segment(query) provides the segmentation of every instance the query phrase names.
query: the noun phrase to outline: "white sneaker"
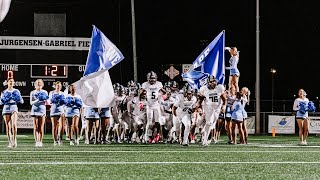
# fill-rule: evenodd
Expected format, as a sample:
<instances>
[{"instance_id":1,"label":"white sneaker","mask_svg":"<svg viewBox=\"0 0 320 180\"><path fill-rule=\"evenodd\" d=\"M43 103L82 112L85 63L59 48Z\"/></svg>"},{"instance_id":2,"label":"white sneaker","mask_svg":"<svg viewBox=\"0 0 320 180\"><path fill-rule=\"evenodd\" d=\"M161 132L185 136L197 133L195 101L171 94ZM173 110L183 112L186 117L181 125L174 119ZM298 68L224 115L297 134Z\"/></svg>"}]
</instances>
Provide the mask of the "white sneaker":
<instances>
[{"instance_id":1,"label":"white sneaker","mask_svg":"<svg viewBox=\"0 0 320 180\"><path fill-rule=\"evenodd\" d=\"M66 137L67 142L69 140L71 139L68 137Z\"/></svg>"},{"instance_id":2,"label":"white sneaker","mask_svg":"<svg viewBox=\"0 0 320 180\"><path fill-rule=\"evenodd\" d=\"M71 139L70 144L70 145L74 145L74 143Z\"/></svg>"},{"instance_id":3,"label":"white sneaker","mask_svg":"<svg viewBox=\"0 0 320 180\"><path fill-rule=\"evenodd\" d=\"M58 146L62 146L63 142L62 144L62 140L58 140Z\"/></svg>"},{"instance_id":4,"label":"white sneaker","mask_svg":"<svg viewBox=\"0 0 320 180\"><path fill-rule=\"evenodd\" d=\"M79 145L79 138L78 138L75 143L77 144L75 145Z\"/></svg>"},{"instance_id":5,"label":"white sneaker","mask_svg":"<svg viewBox=\"0 0 320 180\"><path fill-rule=\"evenodd\" d=\"M38 147L42 147L43 145L43 143L41 142L37 142L39 143L38 146Z\"/></svg>"},{"instance_id":6,"label":"white sneaker","mask_svg":"<svg viewBox=\"0 0 320 180\"><path fill-rule=\"evenodd\" d=\"M189 143L194 144L195 142L195 140L191 140L191 142Z\"/></svg>"},{"instance_id":7,"label":"white sneaker","mask_svg":"<svg viewBox=\"0 0 320 180\"><path fill-rule=\"evenodd\" d=\"M84 144L89 144L89 141L87 140L85 140Z\"/></svg>"},{"instance_id":8,"label":"white sneaker","mask_svg":"<svg viewBox=\"0 0 320 180\"><path fill-rule=\"evenodd\" d=\"M210 140L208 140L207 144L211 144L211 140L212 142L211 138Z\"/></svg>"},{"instance_id":9,"label":"white sneaker","mask_svg":"<svg viewBox=\"0 0 320 180\"><path fill-rule=\"evenodd\" d=\"M57 146L58 144L58 142L56 141L54 141L54 146Z\"/></svg>"},{"instance_id":10,"label":"white sneaker","mask_svg":"<svg viewBox=\"0 0 320 180\"><path fill-rule=\"evenodd\" d=\"M9 148L12 148L13 147L11 142L10 141L7 147Z\"/></svg>"}]
</instances>

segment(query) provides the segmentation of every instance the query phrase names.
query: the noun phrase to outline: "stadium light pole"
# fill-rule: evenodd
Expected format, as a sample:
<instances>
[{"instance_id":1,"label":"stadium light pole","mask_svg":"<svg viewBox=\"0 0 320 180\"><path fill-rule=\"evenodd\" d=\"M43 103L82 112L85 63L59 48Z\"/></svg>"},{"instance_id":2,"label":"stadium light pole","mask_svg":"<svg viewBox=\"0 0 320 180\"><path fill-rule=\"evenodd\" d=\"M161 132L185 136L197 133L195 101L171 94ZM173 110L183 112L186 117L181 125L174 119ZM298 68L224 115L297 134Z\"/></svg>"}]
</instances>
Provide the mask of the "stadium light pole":
<instances>
[{"instance_id":1,"label":"stadium light pole","mask_svg":"<svg viewBox=\"0 0 320 180\"><path fill-rule=\"evenodd\" d=\"M270 70L272 77L272 83L271 87L272 85L271 89L272 87L271 98L272 103L271 107L271 111L274 112L274 78L276 71L276 69L275 68L271 68Z\"/></svg>"},{"instance_id":2,"label":"stadium light pole","mask_svg":"<svg viewBox=\"0 0 320 180\"><path fill-rule=\"evenodd\" d=\"M260 134L260 39L259 32L260 34L259 25L259 17L260 19L259 12L259 0L256 0L256 80L255 87L256 105L256 134Z\"/></svg>"},{"instance_id":3,"label":"stadium light pole","mask_svg":"<svg viewBox=\"0 0 320 180\"><path fill-rule=\"evenodd\" d=\"M136 39L135 22L135 15L134 4L134 0L131 0L131 10L132 26L132 35L133 51L133 60L134 76L134 80L137 84L138 80L137 65L137 61L136 44Z\"/></svg>"}]
</instances>

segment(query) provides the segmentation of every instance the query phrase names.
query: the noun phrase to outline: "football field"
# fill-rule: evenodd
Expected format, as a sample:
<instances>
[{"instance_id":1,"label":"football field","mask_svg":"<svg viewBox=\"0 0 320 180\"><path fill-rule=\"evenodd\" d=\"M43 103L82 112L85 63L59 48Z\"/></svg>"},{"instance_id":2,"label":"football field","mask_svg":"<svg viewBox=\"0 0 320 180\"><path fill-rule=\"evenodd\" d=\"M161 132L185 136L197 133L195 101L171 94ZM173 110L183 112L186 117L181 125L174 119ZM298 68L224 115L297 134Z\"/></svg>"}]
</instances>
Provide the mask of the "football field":
<instances>
[{"instance_id":1,"label":"football field","mask_svg":"<svg viewBox=\"0 0 320 180\"><path fill-rule=\"evenodd\" d=\"M220 141L205 148L197 144L192 144L188 147L182 147L177 144L151 144L147 145L137 144L101 144L97 145L93 144L87 145L82 140L78 146L70 146L68 142L64 140L63 146L53 146L51 135L46 134L44 140L44 146L41 148L35 148L32 134L18 134L18 148L7 148L7 140L5 135L0 135L0 169L1 179L168 179L277 179L320 179L320 137L313 135L309 136L308 141L308 145L303 146L299 145L298 135L285 135L273 137L269 135L258 136L254 135L249 136L249 140L247 145L227 145L227 136L222 136Z\"/></svg>"}]
</instances>

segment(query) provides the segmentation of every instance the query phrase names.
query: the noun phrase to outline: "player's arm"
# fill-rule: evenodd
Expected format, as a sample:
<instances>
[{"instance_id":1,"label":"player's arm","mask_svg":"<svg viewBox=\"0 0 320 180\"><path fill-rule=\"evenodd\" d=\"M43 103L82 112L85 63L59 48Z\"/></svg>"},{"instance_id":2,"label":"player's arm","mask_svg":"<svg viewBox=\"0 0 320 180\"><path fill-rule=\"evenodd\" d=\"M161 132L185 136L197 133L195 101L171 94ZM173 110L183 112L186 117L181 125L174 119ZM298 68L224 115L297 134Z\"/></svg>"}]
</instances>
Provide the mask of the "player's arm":
<instances>
[{"instance_id":1,"label":"player's arm","mask_svg":"<svg viewBox=\"0 0 320 180\"><path fill-rule=\"evenodd\" d=\"M177 115L176 111L178 107L174 105L172 108L172 112L174 116L178 116Z\"/></svg>"},{"instance_id":2,"label":"player's arm","mask_svg":"<svg viewBox=\"0 0 320 180\"><path fill-rule=\"evenodd\" d=\"M202 103L205 99L206 97L201 93L198 94L197 103L196 102L198 108L199 107L200 107Z\"/></svg>"},{"instance_id":3,"label":"player's arm","mask_svg":"<svg viewBox=\"0 0 320 180\"><path fill-rule=\"evenodd\" d=\"M222 113L225 113L226 109L227 101L227 96L226 92L223 92L220 97L221 97L223 104L221 110Z\"/></svg>"}]
</instances>

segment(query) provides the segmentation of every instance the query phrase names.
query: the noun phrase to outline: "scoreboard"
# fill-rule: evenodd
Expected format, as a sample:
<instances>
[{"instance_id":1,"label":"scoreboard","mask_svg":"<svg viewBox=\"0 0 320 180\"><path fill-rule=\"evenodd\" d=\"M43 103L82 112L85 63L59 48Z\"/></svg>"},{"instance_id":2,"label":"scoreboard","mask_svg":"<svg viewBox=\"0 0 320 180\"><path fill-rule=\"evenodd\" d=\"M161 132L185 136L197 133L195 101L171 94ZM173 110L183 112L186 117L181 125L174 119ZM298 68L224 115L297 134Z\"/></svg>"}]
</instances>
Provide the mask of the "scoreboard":
<instances>
[{"instance_id":1,"label":"scoreboard","mask_svg":"<svg viewBox=\"0 0 320 180\"><path fill-rule=\"evenodd\" d=\"M5 82L9 78L13 78L15 81L15 88L19 89L23 97L24 96L29 96L31 91L35 89L34 87L34 83L37 79L41 79L44 81L44 85L43 89L49 91L53 90L53 83L56 81L60 81L64 87L62 90L69 85L79 80L83 75L85 69L85 65L79 64L0 64L0 82ZM0 91L2 91L7 87L3 85Z\"/></svg>"}]
</instances>

